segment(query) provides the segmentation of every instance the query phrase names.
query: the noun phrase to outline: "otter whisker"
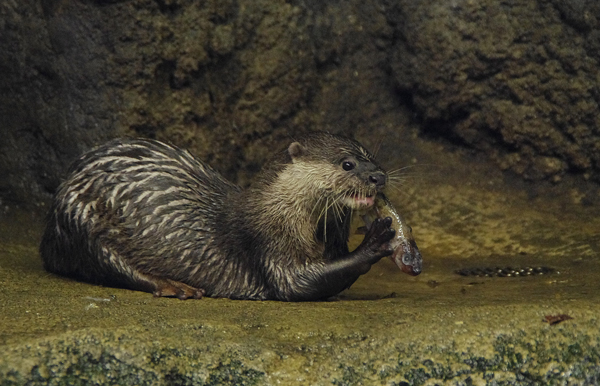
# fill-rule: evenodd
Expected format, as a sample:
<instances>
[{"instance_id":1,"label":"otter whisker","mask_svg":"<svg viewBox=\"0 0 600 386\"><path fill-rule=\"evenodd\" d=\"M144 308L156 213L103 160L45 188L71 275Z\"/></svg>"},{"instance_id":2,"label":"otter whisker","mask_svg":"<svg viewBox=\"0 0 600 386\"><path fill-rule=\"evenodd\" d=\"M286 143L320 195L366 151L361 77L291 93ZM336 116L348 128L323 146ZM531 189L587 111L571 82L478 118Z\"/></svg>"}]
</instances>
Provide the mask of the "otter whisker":
<instances>
[{"instance_id":1,"label":"otter whisker","mask_svg":"<svg viewBox=\"0 0 600 386\"><path fill-rule=\"evenodd\" d=\"M379 138L376 143L374 147L373 154L373 158L377 158L377 156L383 142L383 138Z\"/></svg>"},{"instance_id":2,"label":"otter whisker","mask_svg":"<svg viewBox=\"0 0 600 386\"><path fill-rule=\"evenodd\" d=\"M312 218L313 215L315 211L325 196L323 195L321 195L317 200L317 201L313 207L313 208L310 213L309 217ZM317 219L317 224L319 220L322 214L322 212Z\"/></svg>"},{"instance_id":3,"label":"otter whisker","mask_svg":"<svg viewBox=\"0 0 600 386\"><path fill-rule=\"evenodd\" d=\"M388 181L408 181L409 179L415 177L411 175L402 174L404 175L388 176Z\"/></svg>"},{"instance_id":4,"label":"otter whisker","mask_svg":"<svg viewBox=\"0 0 600 386\"><path fill-rule=\"evenodd\" d=\"M401 181L403 182L408 181L412 179L419 178L421 177L421 175L413 174L400 174L398 175L388 176L388 182L396 182Z\"/></svg>"},{"instance_id":5,"label":"otter whisker","mask_svg":"<svg viewBox=\"0 0 600 386\"><path fill-rule=\"evenodd\" d=\"M415 164L413 165L408 165L398 168L387 171L388 176L397 174L398 173L404 172L408 169L412 169L414 168L427 166L431 166L433 165L423 164Z\"/></svg>"},{"instance_id":6,"label":"otter whisker","mask_svg":"<svg viewBox=\"0 0 600 386\"><path fill-rule=\"evenodd\" d=\"M332 209L334 213L334 218L339 219L337 220L341 221L341 215L339 212L339 203L340 199L341 199L339 194L336 194L332 196ZM338 191L338 187L334 185L334 191Z\"/></svg>"},{"instance_id":7,"label":"otter whisker","mask_svg":"<svg viewBox=\"0 0 600 386\"><path fill-rule=\"evenodd\" d=\"M341 213L339 213L337 209L339 204L338 205L338 200L334 197L327 196L326 203L324 210L324 240L326 243L327 239L327 233L328 215L331 209L335 218L337 216L339 219L341 223L342 220Z\"/></svg>"},{"instance_id":8,"label":"otter whisker","mask_svg":"<svg viewBox=\"0 0 600 386\"><path fill-rule=\"evenodd\" d=\"M387 173L389 178L393 179L397 177L420 178L427 175L431 175L439 173L440 169L440 165L430 164L417 164L413 165L409 165L389 171Z\"/></svg>"},{"instance_id":9,"label":"otter whisker","mask_svg":"<svg viewBox=\"0 0 600 386\"><path fill-rule=\"evenodd\" d=\"M328 216L329 208L331 207L330 198L332 198L328 195L326 195L325 200L325 204L323 207L317 220L317 225L323 218L323 239L326 243L327 239L327 228Z\"/></svg>"},{"instance_id":10,"label":"otter whisker","mask_svg":"<svg viewBox=\"0 0 600 386\"><path fill-rule=\"evenodd\" d=\"M404 178L399 178L397 179L389 179L388 182L388 186L392 186L394 187L406 185L408 180Z\"/></svg>"},{"instance_id":11,"label":"otter whisker","mask_svg":"<svg viewBox=\"0 0 600 386\"><path fill-rule=\"evenodd\" d=\"M336 215L335 210L335 205L337 200L336 198L336 194L332 194L334 195L328 195L328 198L326 207L326 211L329 212L331 208L333 210L334 220ZM334 185L333 189L333 193L337 191L337 186ZM325 223L325 229L326 227L327 222L327 218L326 216ZM331 202L328 200L331 199ZM326 215L327 216L327 212Z\"/></svg>"},{"instance_id":12,"label":"otter whisker","mask_svg":"<svg viewBox=\"0 0 600 386\"><path fill-rule=\"evenodd\" d=\"M403 188L403 185L399 184L390 184L389 183L388 188L392 189L399 194L405 197L409 197L409 195L405 189L401 189Z\"/></svg>"},{"instance_id":13,"label":"otter whisker","mask_svg":"<svg viewBox=\"0 0 600 386\"><path fill-rule=\"evenodd\" d=\"M388 182L387 186L400 194L405 195L403 196L408 196L405 187L408 186L407 181L409 181L409 178L403 178L403 176L397 176L388 179Z\"/></svg>"},{"instance_id":14,"label":"otter whisker","mask_svg":"<svg viewBox=\"0 0 600 386\"><path fill-rule=\"evenodd\" d=\"M327 225L328 221L327 221L329 205L329 196L328 196L326 201L325 210L324 208L325 212L324 215L325 215L323 227L324 233L324 237L323 239L326 244L327 240Z\"/></svg>"},{"instance_id":15,"label":"otter whisker","mask_svg":"<svg viewBox=\"0 0 600 386\"><path fill-rule=\"evenodd\" d=\"M326 210L326 205L327 204L323 205L321 209L317 218L317 224L319 223L324 214ZM324 197L326 200L326 196L322 196L319 200L320 202ZM316 209L316 206L315 207Z\"/></svg>"},{"instance_id":16,"label":"otter whisker","mask_svg":"<svg viewBox=\"0 0 600 386\"><path fill-rule=\"evenodd\" d=\"M342 196L338 195L334 198L333 205L333 210L337 219L340 223L343 221L343 211L341 203L342 199Z\"/></svg>"}]
</instances>

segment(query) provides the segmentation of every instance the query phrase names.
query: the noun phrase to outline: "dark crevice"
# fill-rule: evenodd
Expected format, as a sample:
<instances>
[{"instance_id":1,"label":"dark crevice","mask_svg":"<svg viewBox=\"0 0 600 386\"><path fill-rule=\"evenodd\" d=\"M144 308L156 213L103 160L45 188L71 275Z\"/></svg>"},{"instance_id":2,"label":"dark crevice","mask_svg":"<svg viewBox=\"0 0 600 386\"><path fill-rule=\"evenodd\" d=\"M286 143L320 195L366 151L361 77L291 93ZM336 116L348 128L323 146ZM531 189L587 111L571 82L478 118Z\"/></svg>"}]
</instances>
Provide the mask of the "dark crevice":
<instances>
[{"instance_id":1,"label":"dark crevice","mask_svg":"<svg viewBox=\"0 0 600 386\"><path fill-rule=\"evenodd\" d=\"M147 124L144 124L140 125L135 125L131 126L132 131L133 130L139 135L143 137L154 139L156 139L156 134L158 130L158 128L152 125Z\"/></svg>"},{"instance_id":2,"label":"dark crevice","mask_svg":"<svg viewBox=\"0 0 600 386\"><path fill-rule=\"evenodd\" d=\"M174 14L179 11L182 7L178 2L171 0L172 1L160 0L155 0L155 1L158 6L161 13L166 14Z\"/></svg>"},{"instance_id":3,"label":"dark crevice","mask_svg":"<svg viewBox=\"0 0 600 386\"><path fill-rule=\"evenodd\" d=\"M217 12L210 15L208 20L216 25L228 24L231 20L235 20L239 14L239 3L235 0L230 0L228 1L220 0L220 6L217 11Z\"/></svg>"}]
</instances>

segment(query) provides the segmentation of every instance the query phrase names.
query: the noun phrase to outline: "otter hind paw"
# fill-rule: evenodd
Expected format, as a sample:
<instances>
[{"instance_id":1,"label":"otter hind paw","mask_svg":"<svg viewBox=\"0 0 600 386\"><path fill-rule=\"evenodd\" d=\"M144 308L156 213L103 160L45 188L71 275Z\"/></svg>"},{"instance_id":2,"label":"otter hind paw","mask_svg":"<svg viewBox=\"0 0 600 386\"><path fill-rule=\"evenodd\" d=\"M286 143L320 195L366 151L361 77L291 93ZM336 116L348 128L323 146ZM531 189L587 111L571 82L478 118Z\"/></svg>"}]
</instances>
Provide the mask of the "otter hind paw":
<instances>
[{"instance_id":1,"label":"otter hind paw","mask_svg":"<svg viewBox=\"0 0 600 386\"><path fill-rule=\"evenodd\" d=\"M195 299L199 299L203 297L206 292L202 289L193 287L181 282L169 279L162 279L157 282L155 290L153 292L154 297L176 297L182 300L191 298Z\"/></svg>"},{"instance_id":2,"label":"otter hind paw","mask_svg":"<svg viewBox=\"0 0 600 386\"><path fill-rule=\"evenodd\" d=\"M129 288L151 293L156 297L176 297L183 300L191 298L196 299L202 298L205 294L205 290L191 286L182 282L137 271L133 275L133 280L130 281L127 286Z\"/></svg>"}]
</instances>

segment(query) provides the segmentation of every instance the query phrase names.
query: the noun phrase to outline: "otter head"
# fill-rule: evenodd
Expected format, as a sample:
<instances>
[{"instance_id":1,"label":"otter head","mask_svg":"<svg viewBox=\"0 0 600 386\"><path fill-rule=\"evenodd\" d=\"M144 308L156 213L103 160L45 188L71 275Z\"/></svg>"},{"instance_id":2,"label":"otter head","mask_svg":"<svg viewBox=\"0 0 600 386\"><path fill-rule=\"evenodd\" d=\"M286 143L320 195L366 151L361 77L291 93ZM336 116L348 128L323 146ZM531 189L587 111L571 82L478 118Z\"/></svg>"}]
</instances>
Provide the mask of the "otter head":
<instances>
[{"instance_id":1,"label":"otter head","mask_svg":"<svg viewBox=\"0 0 600 386\"><path fill-rule=\"evenodd\" d=\"M297 167L299 174L304 170L306 174L303 182L320 196L316 198L325 205L341 205L353 209L360 209L374 205L375 195L385 187L387 180L387 173L376 163L373 155L359 143L355 140L326 133L313 133L301 141L290 144L287 150L292 162L292 168Z\"/></svg>"}]
</instances>

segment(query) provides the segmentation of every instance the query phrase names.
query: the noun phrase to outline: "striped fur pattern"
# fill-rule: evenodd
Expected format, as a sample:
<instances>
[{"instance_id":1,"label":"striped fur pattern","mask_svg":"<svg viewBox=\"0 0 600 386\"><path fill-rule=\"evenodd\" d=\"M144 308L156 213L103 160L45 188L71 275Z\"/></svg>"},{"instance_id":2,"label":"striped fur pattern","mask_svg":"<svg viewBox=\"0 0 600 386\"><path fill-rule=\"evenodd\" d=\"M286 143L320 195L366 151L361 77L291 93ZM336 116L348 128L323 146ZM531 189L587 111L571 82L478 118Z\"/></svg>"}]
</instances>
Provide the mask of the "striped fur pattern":
<instances>
[{"instance_id":1,"label":"striped fur pattern","mask_svg":"<svg viewBox=\"0 0 600 386\"><path fill-rule=\"evenodd\" d=\"M350 215L384 187L385 174L375 163L372 155L355 141L319 132L293 143L288 150L277 155L257 177L249 189L242 190L186 151L158 141L144 139L114 140L82 156L71 168L67 179L57 191L40 248L45 267L48 271L89 282L153 292L158 296L199 297L203 295L241 299L309 300L332 296L351 285L374 262L387 253L385 237L389 229L381 225L369 244L351 255L347 248ZM341 165L349 160L356 166L349 172Z\"/></svg>"}]
</instances>

